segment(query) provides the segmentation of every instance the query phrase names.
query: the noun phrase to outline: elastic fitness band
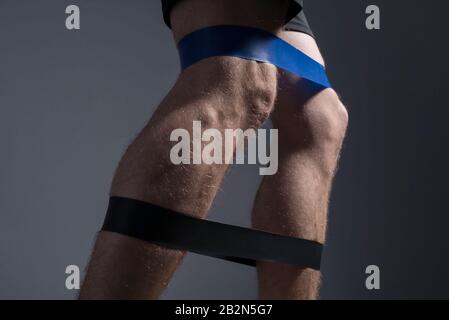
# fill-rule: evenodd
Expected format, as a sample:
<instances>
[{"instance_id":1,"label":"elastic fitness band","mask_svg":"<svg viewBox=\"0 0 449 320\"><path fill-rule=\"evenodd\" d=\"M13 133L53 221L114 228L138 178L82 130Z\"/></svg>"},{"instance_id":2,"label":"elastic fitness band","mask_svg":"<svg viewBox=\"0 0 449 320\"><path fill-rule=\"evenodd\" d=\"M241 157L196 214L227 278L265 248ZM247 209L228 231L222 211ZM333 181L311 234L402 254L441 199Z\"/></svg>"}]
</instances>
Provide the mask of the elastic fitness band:
<instances>
[{"instance_id":1,"label":"elastic fitness band","mask_svg":"<svg viewBox=\"0 0 449 320\"><path fill-rule=\"evenodd\" d=\"M141 201L117 197L111 197L105 221L102 230L118 233L174 249L184 250L248 265L255 266L257 261L281 262L286 264L299 265L319 270L321 255L322 245L314 241L282 236L246 228L233 226L195 218L161 207Z\"/></svg>"},{"instance_id":2,"label":"elastic fitness band","mask_svg":"<svg viewBox=\"0 0 449 320\"><path fill-rule=\"evenodd\" d=\"M186 36L178 43L178 47L181 63L181 67L183 70L196 63L209 57L224 56L234 57L261 62L268 63L309 81L314 83L323 89L331 87L324 67L320 64L302 52L283 40L266 31L250 27L234 26L214 26L196 31Z\"/></svg>"},{"instance_id":3,"label":"elastic fitness band","mask_svg":"<svg viewBox=\"0 0 449 320\"><path fill-rule=\"evenodd\" d=\"M170 248L183 250L253 266L259 261L275 262L300 266L319 270L323 245L314 241L291 237L199 219L145 202L119 197L111 197L105 221L102 230L118 233ZM204 59L217 56L229 56L271 64L306 80L315 85L317 91L330 87L324 67L286 42L265 31L249 27L231 26L216 26L203 29L189 34L178 43L182 70Z\"/></svg>"}]
</instances>

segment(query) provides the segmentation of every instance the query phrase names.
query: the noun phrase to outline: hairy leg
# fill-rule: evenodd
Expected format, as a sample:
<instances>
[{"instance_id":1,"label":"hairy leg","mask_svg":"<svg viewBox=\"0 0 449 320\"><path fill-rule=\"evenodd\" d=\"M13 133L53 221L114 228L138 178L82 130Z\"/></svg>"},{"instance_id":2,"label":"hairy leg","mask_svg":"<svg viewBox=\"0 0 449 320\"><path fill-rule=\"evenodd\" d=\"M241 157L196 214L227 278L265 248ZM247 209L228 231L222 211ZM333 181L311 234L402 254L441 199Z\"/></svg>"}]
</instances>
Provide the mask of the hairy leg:
<instances>
[{"instance_id":1,"label":"hairy leg","mask_svg":"<svg viewBox=\"0 0 449 320\"><path fill-rule=\"evenodd\" d=\"M200 218L206 216L227 168L227 165L194 165L174 166L169 159L170 150L173 145L169 140L171 132L178 128L186 129L191 133L193 120L200 120L204 131L209 128L220 129L258 127L268 116L274 104L277 84L277 70L274 66L235 58L209 58L192 66L182 73L173 88L158 108L148 124L130 146L119 164L111 189L111 195L141 200ZM171 250L110 232L100 232L80 295L81 299L126 298L153 299L159 297L182 258L183 252ZM260 5L260 0L215 0L183 0L175 7L171 17L174 34L176 40L196 29L217 24L242 24L260 27L275 33L281 29L287 6L287 1L269 0Z\"/></svg>"},{"instance_id":2,"label":"hairy leg","mask_svg":"<svg viewBox=\"0 0 449 320\"><path fill-rule=\"evenodd\" d=\"M280 234L312 240L324 243L326 227L328 203L331 186L347 124L347 112L332 89L325 90L312 97L306 97L303 91L298 90L299 79L284 73L280 79L277 99L272 117L274 127L279 130L279 169L277 175L265 177L256 197L252 219L255 228ZM320 273L311 269L273 263L260 262L258 266L259 294L261 299L313 299L317 298L320 279ZM319 62L323 61L315 42L311 36L297 32L285 32L280 36Z\"/></svg>"}]
</instances>

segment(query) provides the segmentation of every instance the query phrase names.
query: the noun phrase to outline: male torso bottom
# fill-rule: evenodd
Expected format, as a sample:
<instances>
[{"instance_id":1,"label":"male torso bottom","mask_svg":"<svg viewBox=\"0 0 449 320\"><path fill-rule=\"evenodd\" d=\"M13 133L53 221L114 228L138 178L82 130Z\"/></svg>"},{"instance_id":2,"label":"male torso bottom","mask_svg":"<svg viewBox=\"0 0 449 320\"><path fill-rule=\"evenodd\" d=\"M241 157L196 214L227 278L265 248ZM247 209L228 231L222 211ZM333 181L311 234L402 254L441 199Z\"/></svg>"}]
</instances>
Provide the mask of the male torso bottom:
<instances>
[{"instance_id":1,"label":"male torso bottom","mask_svg":"<svg viewBox=\"0 0 449 320\"><path fill-rule=\"evenodd\" d=\"M257 194L252 213L253 229L324 243L325 237L329 194L347 124L347 113L334 90L326 86L311 93L303 78L280 67L269 59L249 59L233 52L248 51L235 47L232 54L205 57L186 67L179 76L175 84L139 135L132 143L121 160L113 180L111 191L111 197L137 200L194 218L205 219L228 167L227 163L174 164L170 157L170 151L175 142L170 141L171 132L181 127L192 134L192 123L200 120L203 130L216 129L224 135L225 129L240 129L257 128L270 117L279 135L279 160L277 174L265 176ZM234 26L267 33L282 40L322 65L324 63L302 10L302 1L280 0L162 0L165 21L172 30L176 44L199 30L222 30L219 26ZM103 230L99 233L80 297L84 299L154 299L160 296L184 256L185 252L118 233ZM320 271L299 265L269 261L257 261L259 296L263 299L313 299L317 297L320 280ZM208 43L200 44L207 49Z\"/></svg>"}]
</instances>

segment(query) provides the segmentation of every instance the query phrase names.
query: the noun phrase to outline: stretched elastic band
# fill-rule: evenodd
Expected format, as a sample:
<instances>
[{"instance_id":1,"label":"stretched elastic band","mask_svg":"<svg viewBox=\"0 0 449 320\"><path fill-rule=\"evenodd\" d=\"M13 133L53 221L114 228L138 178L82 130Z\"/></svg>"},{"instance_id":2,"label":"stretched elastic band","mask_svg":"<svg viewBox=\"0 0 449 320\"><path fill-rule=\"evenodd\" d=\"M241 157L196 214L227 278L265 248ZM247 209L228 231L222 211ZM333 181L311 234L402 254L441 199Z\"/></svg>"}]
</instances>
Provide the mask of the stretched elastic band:
<instances>
[{"instance_id":1,"label":"stretched elastic band","mask_svg":"<svg viewBox=\"0 0 449 320\"><path fill-rule=\"evenodd\" d=\"M297 238L287 237L270 233L198 219L183 214L141 201L117 197L111 197L105 221L102 230L118 233L170 248L182 250L227 260L248 265L255 266L257 261L275 262L311 268L319 270L321 258L322 244L312 241Z\"/></svg>"},{"instance_id":2,"label":"stretched elastic band","mask_svg":"<svg viewBox=\"0 0 449 320\"><path fill-rule=\"evenodd\" d=\"M178 44L178 48L181 61L181 66L183 70L196 63L207 58L217 56L224 56L237 57L245 59L268 63L276 66L297 76L307 80L317 85L322 89L331 87L323 66L302 52L283 40L266 31L250 27L236 26L212 26L196 31L184 37Z\"/></svg>"}]
</instances>

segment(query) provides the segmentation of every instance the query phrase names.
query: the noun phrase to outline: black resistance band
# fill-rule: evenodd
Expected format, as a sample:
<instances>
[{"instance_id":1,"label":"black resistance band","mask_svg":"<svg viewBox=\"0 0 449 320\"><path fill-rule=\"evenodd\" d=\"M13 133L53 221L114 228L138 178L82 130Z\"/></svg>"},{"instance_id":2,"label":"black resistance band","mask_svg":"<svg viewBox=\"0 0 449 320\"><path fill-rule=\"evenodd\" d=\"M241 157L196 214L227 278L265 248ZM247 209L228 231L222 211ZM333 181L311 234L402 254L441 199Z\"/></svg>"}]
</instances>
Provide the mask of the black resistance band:
<instances>
[{"instance_id":1,"label":"black resistance band","mask_svg":"<svg viewBox=\"0 0 449 320\"><path fill-rule=\"evenodd\" d=\"M173 249L187 251L248 265L255 266L257 261L275 262L306 267L319 270L321 257L322 244L312 241L284 236L241 227L233 226L195 218L167 209L141 201L118 197L111 197L105 221L102 230L118 233Z\"/></svg>"}]
</instances>

